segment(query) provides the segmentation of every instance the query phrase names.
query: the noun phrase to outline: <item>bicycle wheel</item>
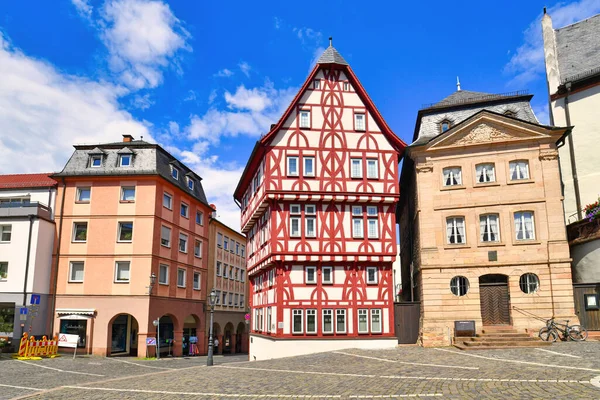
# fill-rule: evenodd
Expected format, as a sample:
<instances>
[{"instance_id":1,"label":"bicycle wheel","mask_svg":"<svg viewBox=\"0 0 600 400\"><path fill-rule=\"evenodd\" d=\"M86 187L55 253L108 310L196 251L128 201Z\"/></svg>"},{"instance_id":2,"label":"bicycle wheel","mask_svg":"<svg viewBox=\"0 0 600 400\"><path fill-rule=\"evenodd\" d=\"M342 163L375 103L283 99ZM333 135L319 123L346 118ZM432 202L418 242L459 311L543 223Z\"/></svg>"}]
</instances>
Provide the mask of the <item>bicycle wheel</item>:
<instances>
[{"instance_id":1,"label":"bicycle wheel","mask_svg":"<svg viewBox=\"0 0 600 400\"><path fill-rule=\"evenodd\" d=\"M588 338L588 334L587 330L583 327L579 325L573 325L569 327L569 337L574 341L584 341Z\"/></svg>"},{"instance_id":2,"label":"bicycle wheel","mask_svg":"<svg viewBox=\"0 0 600 400\"><path fill-rule=\"evenodd\" d=\"M547 327L542 327L539 332L539 336L543 341L547 341L556 342L558 338L558 335L556 331Z\"/></svg>"}]
</instances>

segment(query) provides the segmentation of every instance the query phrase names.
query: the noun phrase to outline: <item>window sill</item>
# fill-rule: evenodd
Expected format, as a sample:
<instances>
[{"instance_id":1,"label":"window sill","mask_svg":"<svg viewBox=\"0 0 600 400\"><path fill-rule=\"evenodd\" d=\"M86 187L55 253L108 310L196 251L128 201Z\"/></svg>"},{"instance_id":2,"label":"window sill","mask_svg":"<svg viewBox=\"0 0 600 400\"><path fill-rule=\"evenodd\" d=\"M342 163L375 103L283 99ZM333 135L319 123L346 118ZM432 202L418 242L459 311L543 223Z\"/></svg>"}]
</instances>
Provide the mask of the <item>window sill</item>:
<instances>
[{"instance_id":1,"label":"window sill","mask_svg":"<svg viewBox=\"0 0 600 400\"><path fill-rule=\"evenodd\" d=\"M84 282L82 281L68 281L68 283L73 283L80 284Z\"/></svg>"},{"instance_id":2,"label":"window sill","mask_svg":"<svg viewBox=\"0 0 600 400\"><path fill-rule=\"evenodd\" d=\"M304 178L313 178L314 180L315 176L316 175L303 175Z\"/></svg>"},{"instance_id":3,"label":"window sill","mask_svg":"<svg viewBox=\"0 0 600 400\"><path fill-rule=\"evenodd\" d=\"M503 242L480 242L479 244L478 242L478 247L501 247L507 245Z\"/></svg>"},{"instance_id":4,"label":"window sill","mask_svg":"<svg viewBox=\"0 0 600 400\"><path fill-rule=\"evenodd\" d=\"M488 187L501 186L500 183L496 182L490 182L480 183L478 182L473 185L474 188L483 187Z\"/></svg>"},{"instance_id":5,"label":"window sill","mask_svg":"<svg viewBox=\"0 0 600 400\"><path fill-rule=\"evenodd\" d=\"M509 185L528 184L536 182L532 179L523 179L521 180L510 180L506 183Z\"/></svg>"},{"instance_id":6,"label":"window sill","mask_svg":"<svg viewBox=\"0 0 600 400\"><path fill-rule=\"evenodd\" d=\"M322 282L323 285L331 285L335 284L331 281L332 282Z\"/></svg>"},{"instance_id":7,"label":"window sill","mask_svg":"<svg viewBox=\"0 0 600 400\"><path fill-rule=\"evenodd\" d=\"M316 285L317 284L316 280L315 282L305 282L306 285Z\"/></svg>"},{"instance_id":8,"label":"window sill","mask_svg":"<svg viewBox=\"0 0 600 400\"><path fill-rule=\"evenodd\" d=\"M182 215L180 216L186 219L189 219L189 217L187 216Z\"/></svg>"},{"instance_id":9,"label":"window sill","mask_svg":"<svg viewBox=\"0 0 600 400\"><path fill-rule=\"evenodd\" d=\"M82 241L72 240L71 243L87 243L87 241ZM7 242L3 242L1 243L5 243Z\"/></svg>"},{"instance_id":10,"label":"window sill","mask_svg":"<svg viewBox=\"0 0 600 400\"><path fill-rule=\"evenodd\" d=\"M75 201L75 204L90 204L90 201L84 201L79 200Z\"/></svg>"},{"instance_id":11,"label":"window sill","mask_svg":"<svg viewBox=\"0 0 600 400\"><path fill-rule=\"evenodd\" d=\"M199 259L203 258L202 257L198 255L194 255L195 258Z\"/></svg>"},{"instance_id":12,"label":"window sill","mask_svg":"<svg viewBox=\"0 0 600 400\"><path fill-rule=\"evenodd\" d=\"M131 282L127 281L114 281L115 284L128 284Z\"/></svg>"},{"instance_id":13,"label":"window sill","mask_svg":"<svg viewBox=\"0 0 600 400\"><path fill-rule=\"evenodd\" d=\"M117 240L117 243L132 243L132 240Z\"/></svg>"},{"instance_id":14,"label":"window sill","mask_svg":"<svg viewBox=\"0 0 600 400\"><path fill-rule=\"evenodd\" d=\"M363 179L363 177L361 176L351 176L351 179Z\"/></svg>"},{"instance_id":15,"label":"window sill","mask_svg":"<svg viewBox=\"0 0 600 400\"><path fill-rule=\"evenodd\" d=\"M177 288L181 288L185 289L187 287L183 286L177 285Z\"/></svg>"},{"instance_id":16,"label":"window sill","mask_svg":"<svg viewBox=\"0 0 600 400\"><path fill-rule=\"evenodd\" d=\"M163 208L168 209L166 210L172 211L172 206L171 208L163 205Z\"/></svg>"},{"instance_id":17,"label":"window sill","mask_svg":"<svg viewBox=\"0 0 600 400\"><path fill-rule=\"evenodd\" d=\"M367 285L378 285L378 282L367 282Z\"/></svg>"},{"instance_id":18,"label":"window sill","mask_svg":"<svg viewBox=\"0 0 600 400\"><path fill-rule=\"evenodd\" d=\"M171 246L169 245L168 245L161 244L161 247L169 248L170 250Z\"/></svg>"},{"instance_id":19,"label":"window sill","mask_svg":"<svg viewBox=\"0 0 600 400\"><path fill-rule=\"evenodd\" d=\"M541 241L534 239L530 239L532 240L525 240L513 241L513 245L515 246L524 245L537 245L541 244Z\"/></svg>"},{"instance_id":20,"label":"window sill","mask_svg":"<svg viewBox=\"0 0 600 400\"><path fill-rule=\"evenodd\" d=\"M467 244L446 244L444 247L444 249L457 249L470 248L471 246Z\"/></svg>"},{"instance_id":21,"label":"window sill","mask_svg":"<svg viewBox=\"0 0 600 400\"><path fill-rule=\"evenodd\" d=\"M159 282L159 285L167 286L170 284L167 282Z\"/></svg>"},{"instance_id":22,"label":"window sill","mask_svg":"<svg viewBox=\"0 0 600 400\"><path fill-rule=\"evenodd\" d=\"M136 203L135 202L135 200L120 200L119 202L122 204Z\"/></svg>"},{"instance_id":23,"label":"window sill","mask_svg":"<svg viewBox=\"0 0 600 400\"><path fill-rule=\"evenodd\" d=\"M449 186L443 186L439 189L442 191L461 190L467 189L465 185L451 185Z\"/></svg>"},{"instance_id":24,"label":"window sill","mask_svg":"<svg viewBox=\"0 0 600 400\"><path fill-rule=\"evenodd\" d=\"M179 250L180 253L187 254L187 251L185 251Z\"/></svg>"},{"instance_id":25,"label":"window sill","mask_svg":"<svg viewBox=\"0 0 600 400\"><path fill-rule=\"evenodd\" d=\"M202 289L198 288L193 288L194 291L199 291Z\"/></svg>"}]
</instances>

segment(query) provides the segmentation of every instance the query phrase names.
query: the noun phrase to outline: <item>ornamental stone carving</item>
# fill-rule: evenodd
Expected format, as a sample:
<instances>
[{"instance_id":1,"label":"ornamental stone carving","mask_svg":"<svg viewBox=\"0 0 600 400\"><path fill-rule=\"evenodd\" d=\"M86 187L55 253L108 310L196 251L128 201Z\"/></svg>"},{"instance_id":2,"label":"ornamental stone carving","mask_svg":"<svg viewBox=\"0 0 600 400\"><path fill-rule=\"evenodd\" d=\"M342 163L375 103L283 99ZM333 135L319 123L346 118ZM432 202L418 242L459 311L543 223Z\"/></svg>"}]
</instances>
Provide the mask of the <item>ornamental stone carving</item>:
<instances>
[{"instance_id":1,"label":"ornamental stone carving","mask_svg":"<svg viewBox=\"0 0 600 400\"><path fill-rule=\"evenodd\" d=\"M541 150L540 152L539 159L543 161L549 161L558 159L559 154L557 150L553 149L549 149L551 150Z\"/></svg>"},{"instance_id":2,"label":"ornamental stone carving","mask_svg":"<svg viewBox=\"0 0 600 400\"><path fill-rule=\"evenodd\" d=\"M460 145L471 144L475 144L499 141L514 140L514 137L503 132L492 126L482 123L473 129L465 136L454 142L454 144Z\"/></svg>"},{"instance_id":3,"label":"ornamental stone carving","mask_svg":"<svg viewBox=\"0 0 600 400\"><path fill-rule=\"evenodd\" d=\"M418 173L422 173L431 172L433 171L433 163L429 162L427 162L425 163L417 164L416 169Z\"/></svg>"}]
</instances>

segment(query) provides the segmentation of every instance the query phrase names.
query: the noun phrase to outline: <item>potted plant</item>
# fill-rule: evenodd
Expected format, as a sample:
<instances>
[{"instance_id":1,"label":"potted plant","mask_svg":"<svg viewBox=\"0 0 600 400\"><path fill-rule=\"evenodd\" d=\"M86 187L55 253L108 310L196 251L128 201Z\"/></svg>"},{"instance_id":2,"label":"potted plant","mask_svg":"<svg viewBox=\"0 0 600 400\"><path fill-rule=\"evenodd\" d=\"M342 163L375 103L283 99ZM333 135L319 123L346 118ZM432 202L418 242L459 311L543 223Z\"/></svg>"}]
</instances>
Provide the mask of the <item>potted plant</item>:
<instances>
[{"instance_id":1,"label":"potted plant","mask_svg":"<svg viewBox=\"0 0 600 400\"><path fill-rule=\"evenodd\" d=\"M595 202L586 206L584 210L585 212L585 218L590 222L595 219L599 219L600 217L600 196L599 199Z\"/></svg>"}]
</instances>

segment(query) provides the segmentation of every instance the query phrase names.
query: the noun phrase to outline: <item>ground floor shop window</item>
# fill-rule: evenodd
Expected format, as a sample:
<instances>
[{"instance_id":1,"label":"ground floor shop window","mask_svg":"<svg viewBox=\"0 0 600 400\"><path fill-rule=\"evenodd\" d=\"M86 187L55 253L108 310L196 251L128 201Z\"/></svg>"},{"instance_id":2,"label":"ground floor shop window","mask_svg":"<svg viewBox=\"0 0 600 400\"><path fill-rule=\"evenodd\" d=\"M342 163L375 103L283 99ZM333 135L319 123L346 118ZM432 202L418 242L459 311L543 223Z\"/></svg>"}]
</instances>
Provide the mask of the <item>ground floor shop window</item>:
<instances>
[{"instance_id":1,"label":"ground floor shop window","mask_svg":"<svg viewBox=\"0 0 600 400\"><path fill-rule=\"evenodd\" d=\"M86 346L87 322L87 320L61 320L60 325L60 333L70 334L79 336L78 348L85 348Z\"/></svg>"},{"instance_id":2,"label":"ground floor shop window","mask_svg":"<svg viewBox=\"0 0 600 400\"><path fill-rule=\"evenodd\" d=\"M6 336L13 337L14 325L15 303L10 303L8 304L0 304L0 336Z\"/></svg>"}]
</instances>

